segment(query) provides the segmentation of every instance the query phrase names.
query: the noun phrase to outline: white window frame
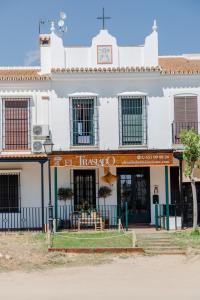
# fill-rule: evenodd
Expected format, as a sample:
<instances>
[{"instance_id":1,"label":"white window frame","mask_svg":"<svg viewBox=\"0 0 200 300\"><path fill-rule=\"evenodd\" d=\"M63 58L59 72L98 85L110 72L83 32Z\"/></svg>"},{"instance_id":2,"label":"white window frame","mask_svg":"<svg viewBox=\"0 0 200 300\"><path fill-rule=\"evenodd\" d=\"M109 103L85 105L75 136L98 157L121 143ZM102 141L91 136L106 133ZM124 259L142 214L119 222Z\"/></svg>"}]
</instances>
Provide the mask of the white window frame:
<instances>
[{"instance_id":1,"label":"white window frame","mask_svg":"<svg viewBox=\"0 0 200 300\"><path fill-rule=\"evenodd\" d=\"M1 143L0 143L2 151L7 152L7 151L11 152L10 151L16 152L14 151L21 152L32 151L32 117L31 104L33 100L33 97L29 95L1 95L0 100L0 105L2 121L1 120L0 129ZM27 100L28 102L28 148L23 150L16 150L18 149L9 150L5 149L5 143L4 139L5 133L5 129L3 125L3 122L5 122L5 118L4 114L5 110L5 101L11 99L13 99L13 101L20 99Z\"/></svg>"},{"instance_id":2,"label":"white window frame","mask_svg":"<svg viewBox=\"0 0 200 300\"><path fill-rule=\"evenodd\" d=\"M120 147L127 148L134 147L138 148L143 147L147 147L148 139L148 130L147 128L148 124L147 105L147 95L143 93L138 93L132 92L134 93L124 93L118 94L118 105L119 129L119 143ZM143 128L143 132L142 143L140 144L123 144L122 137L122 99L137 99L140 98L142 99L142 117L143 123L142 121Z\"/></svg>"},{"instance_id":3,"label":"white window frame","mask_svg":"<svg viewBox=\"0 0 200 300\"><path fill-rule=\"evenodd\" d=\"M91 148L98 147L99 143L99 119L98 100L98 96L97 94L89 93L88 94L84 93L84 95L75 93L69 95L69 104L70 128L70 147L73 148ZM73 100L77 100L83 100L92 99L94 102L94 143L92 144L78 144L74 145L73 140L73 108L72 106Z\"/></svg>"}]
</instances>

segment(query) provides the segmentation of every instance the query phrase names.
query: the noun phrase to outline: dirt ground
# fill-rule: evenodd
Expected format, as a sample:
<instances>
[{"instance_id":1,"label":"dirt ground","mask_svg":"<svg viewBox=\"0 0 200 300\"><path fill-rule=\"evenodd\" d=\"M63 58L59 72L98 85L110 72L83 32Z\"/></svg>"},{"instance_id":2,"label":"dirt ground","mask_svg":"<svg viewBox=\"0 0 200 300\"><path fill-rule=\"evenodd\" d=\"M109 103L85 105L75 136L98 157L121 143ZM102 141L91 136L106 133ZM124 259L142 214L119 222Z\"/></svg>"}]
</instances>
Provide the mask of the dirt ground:
<instances>
[{"instance_id":1,"label":"dirt ground","mask_svg":"<svg viewBox=\"0 0 200 300\"><path fill-rule=\"evenodd\" d=\"M10 299L22 300L27 299L31 300L40 299L47 300L64 299L82 300L116 299L137 299L142 300L151 299L192 300L200 300L200 257L197 256L188 258L181 256L158 256L152 257L138 256L124 259L116 259L112 262L94 266L59 268L33 272L8 272L0 274L0 294L1 299L12 300Z\"/></svg>"},{"instance_id":2,"label":"dirt ground","mask_svg":"<svg viewBox=\"0 0 200 300\"><path fill-rule=\"evenodd\" d=\"M176 300L200 300L200 255L191 254L186 256L147 256L143 255L133 256L123 254L119 255L97 254L90 255L86 254L79 255L73 254L51 253L47 253L47 242L44 235L26 233L15 235L0 235L0 299L33 300L31 299L46 300L57 299L90 300L109 299L120 300L125 298L143 300L143 299Z\"/></svg>"}]
</instances>

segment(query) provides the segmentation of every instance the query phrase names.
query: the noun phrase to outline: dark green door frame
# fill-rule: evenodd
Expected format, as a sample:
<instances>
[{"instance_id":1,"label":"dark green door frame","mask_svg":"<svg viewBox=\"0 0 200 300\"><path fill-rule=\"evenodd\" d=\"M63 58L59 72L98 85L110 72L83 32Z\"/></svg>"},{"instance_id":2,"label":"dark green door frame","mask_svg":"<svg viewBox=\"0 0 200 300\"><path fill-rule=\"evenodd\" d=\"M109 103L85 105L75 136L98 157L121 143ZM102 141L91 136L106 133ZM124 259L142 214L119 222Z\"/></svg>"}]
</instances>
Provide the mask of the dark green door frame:
<instances>
[{"instance_id":1,"label":"dark green door frame","mask_svg":"<svg viewBox=\"0 0 200 300\"><path fill-rule=\"evenodd\" d=\"M151 222L151 211L150 192L150 168L148 167L136 167L132 168L117 168L117 178L118 176L117 185L117 196L118 210L118 214L121 216L122 213L125 212L125 206L123 209L121 206L120 177L120 175L131 175L131 180L132 188L134 188L134 184L133 177L137 172L141 172L144 176L147 184L146 189L146 215L141 213L142 214L135 214L130 212L130 209L129 212L129 223L147 223L147 224ZM134 190L132 189L131 193L134 194Z\"/></svg>"},{"instance_id":2,"label":"dark green door frame","mask_svg":"<svg viewBox=\"0 0 200 300\"><path fill-rule=\"evenodd\" d=\"M54 196L55 212L55 217L56 223L57 225L58 209L58 168L56 167L54 167Z\"/></svg>"},{"instance_id":3,"label":"dark green door frame","mask_svg":"<svg viewBox=\"0 0 200 300\"><path fill-rule=\"evenodd\" d=\"M45 227L44 212L44 162L40 162L41 172L40 179L41 177L41 201L42 217L42 230L43 232L45 231Z\"/></svg>"},{"instance_id":4,"label":"dark green door frame","mask_svg":"<svg viewBox=\"0 0 200 300\"><path fill-rule=\"evenodd\" d=\"M165 166L165 189L166 205L166 227L168 231L169 229L169 179L168 177L169 175L168 168L169 170L168 166Z\"/></svg>"}]
</instances>

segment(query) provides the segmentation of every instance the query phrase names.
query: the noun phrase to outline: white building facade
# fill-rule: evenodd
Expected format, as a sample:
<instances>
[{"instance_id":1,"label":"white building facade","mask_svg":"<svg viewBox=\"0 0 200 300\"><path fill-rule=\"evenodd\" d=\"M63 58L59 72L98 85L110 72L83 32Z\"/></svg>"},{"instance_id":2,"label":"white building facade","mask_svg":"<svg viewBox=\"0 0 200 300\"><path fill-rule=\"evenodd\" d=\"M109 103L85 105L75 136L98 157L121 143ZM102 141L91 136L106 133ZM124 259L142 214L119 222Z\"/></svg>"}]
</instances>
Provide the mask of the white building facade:
<instances>
[{"instance_id":1,"label":"white building facade","mask_svg":"<svg viewBox=\"0 0 200 300\"><path fill-rule=\"evenodd\" d=\"M54 206L54 217L61 220L70 228L74 226L75 212L82 210L96 210L104 205L104 199L99 197L99 187L110 186L111 194L106 200L105 218L107 226L114 226L123 211L125 202L128 202L129 224L155 224L155 207L153 199L164 205L161 209L167 210L173 215L173 204L183 205L183 200L190 202L189 195L190 191L182 175L182 158L179 152L181 148L179 134L182 129L194 128L198 131L198 118L200 111L200 55L186 55L170 57L161 57L158 53L158 34L155 22L151 34L145 38L144 46L119 46L116 39L106 30L101 30L88 47L64 47L62 38L58 36L53 25L50 34L40 34L40 67L22 68L0 68L0 108L1 112L0 167L0 228L38 228L48 222L48 206L50 198ZM59 188L71 188L73 195L70 201L60 201L58 195ZM54 145L52 153L48 156L44 153L43 143L49 135ZM51 181L49 186L48 157L51 164ZM178 214L183 217L183 210L179 209Z\"/></svg>"}]
</instances>

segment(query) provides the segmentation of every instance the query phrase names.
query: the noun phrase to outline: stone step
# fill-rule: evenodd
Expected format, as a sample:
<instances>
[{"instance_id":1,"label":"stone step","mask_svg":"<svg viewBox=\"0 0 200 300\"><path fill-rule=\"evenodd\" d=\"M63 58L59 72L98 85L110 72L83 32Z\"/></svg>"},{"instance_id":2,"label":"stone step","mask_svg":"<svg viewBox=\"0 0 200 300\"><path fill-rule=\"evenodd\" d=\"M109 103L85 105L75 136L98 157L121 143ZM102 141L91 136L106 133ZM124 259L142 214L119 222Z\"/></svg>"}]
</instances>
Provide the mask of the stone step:
<instances>
[{"instance_id":1,"label":"stone step","mask_svg":"<svg viewBox=\"0 0 200 300\"><path fill-rule=\"evenodd\" d=\"M173 248L180 248L179 246L168 244L159 244L155 245L151 244L138 244L136 245L145 249L148 248L164 248L168 247Z\"/></svg>"},{"instance_id":2,"label":"stone step","mask_svg":"<svg viewBox=\"0 0 200 300\"><path fill-rule=\"evenodd\" d=\"M153 241L151 242L155 241L159 241L157 240L164 241L169 241L172 239L170 238L166 238L168 237L164 238L158 238L160 237L156 238L152 238L146 237L148 238L143 238L136 236L137 240L146 241Z\"/></svg>"},{"instance_id":3,"label":"stone step","mask_svg":"<svg viewBox=\"0 0 200 300\"><path fill-rule=\"evenodd\" d=\"M143 248L146 254L153 255L183 255L186 253L185 252L179 245L175 245L173 242L169 233L161 233L155 232L157 233L147 234L138 234L136 235L137 241L137 245Z\"/></svg>"},{"instance_id":4,"label":"stone step","mask_svg":"<svg viewBox=\"0 0 200 300\"><path fill-rule=\"evenodd\" d=\"M163 251L166 250L183 250L179 247L173 246L165 246L159 247L161 246L155 247L148 246L150 247L145 247L144 250L147 251L145 250L150 250L150 251L155 249L156 250L162 251L163 249Z\"/></svg>"},{"instance_id":5,"label":"stone step","mask_svg":"<svg viewBox=\"0 0 200 300\"><path fill-rule=\"evenodd\" d=\"M158 250L150 251L146 251L145 249L145 253L151 255L186 255L185 251L181 250L179 251L177 250L175 251L170 250L166 251L168 250L164 251L156 251Z\"/></svg>"},{"instance_id":6,"label":"stone step","mask_svg":"<svg viewBox=\"0 0 200 300\"><path fill-rule=\"evenodd\" d=\"M169 243L173 240L169 239L137 239L137 241L146 242L154 243L161 242L168 242Z\"/></svg>"},{"instance_id":7,"label":"stone step","mask_svg":"<svg viewBox=\"0 0 200 300\"><path fill-rule=\"evenodd\" d=\"M150 245L164 244L162 245L169 244L170 244L171 246L172 242L171 240L164 240L166 241L160 240L153 241L149 240L137 240L138 245L139 244L146 245L152 244Z\"/></svg>"},{"instance_id":8,"label":"stone step","mask_svg":"<svg viewBox=\"0 0 200 300\"><path fill-rule=\"evenodd\" d=\"M162 238L167 239L165 238L170 238L172 237L168 234L158 235L159 234L146 235L148 234L144 235L138 234L136 235L138 238L145 239L157 239Z\"/></svg>"}]
</instances>

